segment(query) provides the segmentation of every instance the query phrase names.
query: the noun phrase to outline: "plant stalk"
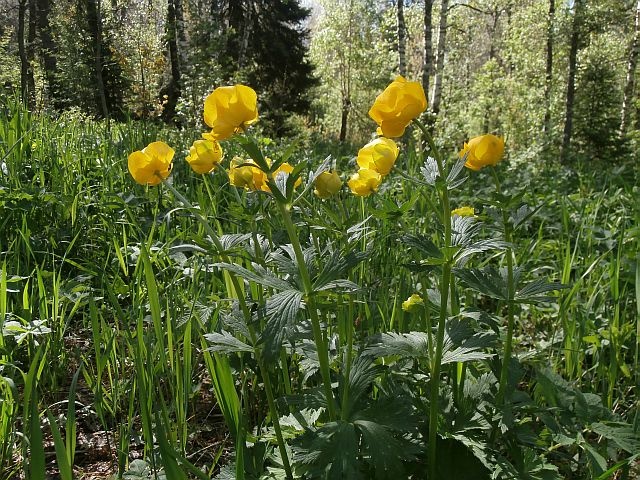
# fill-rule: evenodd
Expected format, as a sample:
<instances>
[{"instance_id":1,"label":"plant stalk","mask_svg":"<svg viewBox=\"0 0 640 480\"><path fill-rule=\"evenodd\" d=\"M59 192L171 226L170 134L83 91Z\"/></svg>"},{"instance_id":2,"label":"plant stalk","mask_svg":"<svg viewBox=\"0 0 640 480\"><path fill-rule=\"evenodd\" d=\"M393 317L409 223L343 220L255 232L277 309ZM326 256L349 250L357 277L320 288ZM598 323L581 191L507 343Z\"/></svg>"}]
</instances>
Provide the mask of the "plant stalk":
<instances>
[{"instance_id":1,"label":"plant stalk","mask_svg":"<svg viewBox=\"0 0 640 480\"><path fill-rule=\"evenodd\" d=\"M507 330L504 348L504 355L500 375L499 391L497 397L497 404L502 406L505 402L505 398L508 379L508 373L512 350L512 343L514 327L514 298L515 294L513 268L513 250L511 245L512 239L508 212L505 208L501 208L505 242L509 245L506 250L507 274L507 287L508 291L507 308ZM496 192L501 194L501 187L495 166L490 168L492 173L496 187Z\"/></svg>"},{"instance_id":2,"label":"plant stalk","mask_svg":"<svg viewBox=\"0 0 640 480\"><path fill-rule=\"evenodd\" d=\"M259 351L256 351L256 357L258 365L263 381L273 425L287 480L293 480L292 472L284 440L279 422L279 416L275 402L271 383L268 370ZM192 205L182 194L169 183L165 181L164 183L167 187L182 204L193 213L203 226L218 252L222 261L226 263L230 263L229 257L224 253L224 249L217 235L205 217L200 214L199 210ZM229 273L232 284L239 302L240 307L244 315L247 320L248 328L250 334L252 345L256 345L257 341L257 336L251 322L251 313L242 294L241 285L236 275Z\"/></svg>"},{"instance_id":3,"label":"plant stalk","mask_svg":"<svg viewBox=\"0 0 640 480\"><path fill-rule=\"evenodd\" d=\"M451 245L451 211L443 159L429 131L419 120L413 121L421 130L435 159L440 179L437 186L442 208L442 219L444 227L444 241L443 248L445 252L445 261L442 267L442 273L440 285L440 309L438 326L436 338L436 348L431 360L431 376L429 414L429 445L428 449L429 479L433 480L437 479L437 434L438 428L439 384L441 369L441 363L446 322L448 315L449 290L451 282L452 259L448 258L447 251Z\"/></svg>"},{"instance_id":4,"label":"plant stalk","mask_svg":"<svg viewBox=\"0 0 640 480\"><path fill-rule=\"evenodd\" d=\"M328 350L325 336L323 335L313 295L313 287L308 269L305 263L301 246L296 229L291 217L288 205L276 201L295 254L298 267L303 284L307 309L311 321L313 334L318 356L320 366L320 370L323 381L328 412L330 421L336 420L336 412L335 401L332 390L331 385Z\"/></svg>"}]
</instances>

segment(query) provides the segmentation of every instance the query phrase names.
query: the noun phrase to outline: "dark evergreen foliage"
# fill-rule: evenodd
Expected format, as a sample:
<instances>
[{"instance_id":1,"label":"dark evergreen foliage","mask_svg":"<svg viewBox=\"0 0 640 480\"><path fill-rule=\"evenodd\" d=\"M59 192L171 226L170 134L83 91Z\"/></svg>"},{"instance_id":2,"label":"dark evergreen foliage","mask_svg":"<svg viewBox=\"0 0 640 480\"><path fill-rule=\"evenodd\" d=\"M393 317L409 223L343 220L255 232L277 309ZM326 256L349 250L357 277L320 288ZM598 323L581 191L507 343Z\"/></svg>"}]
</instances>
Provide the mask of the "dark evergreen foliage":
<instances>
[{"instance_id":1,"label":"dark evergreen foliage","mask_svg":"<svg viewBox=\"0 0 640 480\"><path fill-rule=\"evenodd\" d=\"M235 79L244 81L260 93L261 111L266 113L262 116L262 122L276 134L287 133L287 117L292 113L305 113L310 106L309 89L318 83L313 74L313 67L305 57L307 49L308 33L303 25L309 14L309 10L301 7L298 1L274 0L251 0L239 1L227 0L219 3L219 12L223 20L223 38L220 58L224 71L223 75L229 80Z\"/></svg>"}]
</instances>

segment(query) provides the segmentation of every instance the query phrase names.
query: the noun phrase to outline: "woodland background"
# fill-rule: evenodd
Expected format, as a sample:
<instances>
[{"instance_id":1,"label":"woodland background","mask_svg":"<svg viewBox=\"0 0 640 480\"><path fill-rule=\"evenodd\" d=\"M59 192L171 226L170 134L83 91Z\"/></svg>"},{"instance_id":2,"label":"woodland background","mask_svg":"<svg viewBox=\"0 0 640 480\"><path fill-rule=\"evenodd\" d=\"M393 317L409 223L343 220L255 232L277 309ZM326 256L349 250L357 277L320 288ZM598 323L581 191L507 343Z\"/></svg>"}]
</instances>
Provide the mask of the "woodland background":
<instances>
[{"instance_id":1,"label":"woodland background","mask_svg":"<svg viewBox=\"0 0 640 480\"><path fill-rule=\"evenodd\" d=\"M5 96L17 92L32 110L57 112L73 110L91 117L115 119L151 119L184 127L201 126L201 100L217 85L243 81L259 91L264 133L271 135L328 135L343 141L360 142L372 133L367 111L374 97L397 73L421 80L429 97L429 116L438 135L458 148L467 136L493 131L505 136L511 156L523 159L610 161L634 156L640 104L636 93L639 3L627 0L539 0L403 1L327 0L306 2L275 0L138 0L4 0L0 1L0 82Z\"/></svg>"}]
</instances>

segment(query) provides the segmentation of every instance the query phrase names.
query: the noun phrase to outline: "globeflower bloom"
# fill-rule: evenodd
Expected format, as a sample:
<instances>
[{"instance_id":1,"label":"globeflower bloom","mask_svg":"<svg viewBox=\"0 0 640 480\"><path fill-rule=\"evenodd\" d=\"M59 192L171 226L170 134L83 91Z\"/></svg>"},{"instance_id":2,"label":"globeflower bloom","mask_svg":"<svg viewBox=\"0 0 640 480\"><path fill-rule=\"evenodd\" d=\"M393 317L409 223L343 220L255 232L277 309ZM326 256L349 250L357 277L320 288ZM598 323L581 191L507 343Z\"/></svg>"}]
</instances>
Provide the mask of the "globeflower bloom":
<instances>
[{"instance_id":1,"label":"globeflower bloom","mask_svg":"<svg viewBox=\"0 0 640 480\"><path fill-rule=\"evenodd\" d=\"M404 77L398 76L376 99L373 105L369 111L369 116L379 125L381 133L386 137L399 137L403 135L406 128L411 121L419 116L427 108L427 100L422 85L418 82L407 82Z\"/></svg>"},{"instance_id":2,"label":"globeflower bloom","mask_svg":"<svg viewBox=\"0 0 640 480\"><path fill-rule=\"evenodd\" d=\"M486 166L495 166L502 160L504 152L504 139L491 134L484 135L472 138L469 142L464 144L464 147L459 154L461 158L467 155L465 166L472 170L477 171Z\"/></svg>"},{"instance_id":3,"label":"globeflower bloom","mask_svg":"<svg viewBox=\"0 0 640 480\"><path fill-rule=\"evenodd\" d=\"M362 168L374 170L384 176L388 174L393 166L399 154L399 150L395 142L388 138L382 137L378 137L359 150L357 160L358 165Z\"/></svg>"},{"instance_id":4,"label":"globeflower bloom","mask_svg":"<svg viewBox=\"0 0 640 480\"><path fill-rule=\"evenodd\" d=\"M419 307L424 306L424 301L420 295L413 293L407 300L402 303L402 310L409 312L415 312Z\"/></svg>"},{"instance_id":5,"label":"globeflower bloom","mask_svg":"<svg viewBox=\"0 0 640 480\"><path fill-rule=\"evenodd\" d=\"M245 160L239 157L234 157L231 161L228 173L230 184L239 188L244 188L251 191L260 190L266 185L267 177L265 173L251 160Z\"/></svg>"},{"instance_id":6,"label":"globeflower bloom","mask_svg":"<svg viewBox=\"0 0 640 480\"><path fill-rule=\"evenodd\" d=\"M222 148L218 142L214 140L196 140L190 148L190 152L186 159L194 172L200 174L205 174L214 170L221 161L223 154Z\"/></svg>"},{"instance_id":7,"label":"globeflower bloom","mask_svg":"<svg viewBox=\"0 0 640 480\"><path fill-rule=\"evenodd\" d=\"M451 211L451 215L457 215L461 217L472 216L474 216L475 212L473 207L468 206L464 206L455 209Z\"/></svg>"},{"instance_id":8,"label":"globeflower bloom","mask_svg":"<svg viewBox=\"0 0 640 480\"><path fill-rule=\"evenodd\" d=\"M205 100L204 107L204 121L212 129L210 134L205 134L207 139L216 140L223 140L244 129L258 120L257 103L257 94L252 88L239 84L232 86L217 87Z\"/></svg>"},{"instance_id":9,"label":"globeflower bloom","mask_svg":"<svg viewBox=\"0 0 640 480\"><path fill-rule=\"evenodd\" d=\"M336 171L328 172L329 171L324 171L317 176L314 183L315 185L314 194L320 198L325 199L329 198L338 193L342 187L342 181Z\"/></svg>"},{"instance_id":10,"label":"globeflower bloom","mask_svg":"<svg viewBox=\"0 0 640 480\"><path fill-rule=\"evenodd\" d=\"M353 194L365 197L377 190L382 180L382 175L375 170L367 169L360 169L359 171L352 175L350 179L347 183Z\"/></svg>"},{"instance_id":11,"label":"globeflower bloom","mask_svg":"<svg viewBox=\"0 0 640 480\"><path fill-rule=\"evenodd\" d=\"M175 151L165 143L161 141L157 141L151 143L141 151L135 151L128 156L128 169L133 178L138 184L155 186L168 177L171 171L172 165L172 161Z\"/></svg>"}]
</instances>

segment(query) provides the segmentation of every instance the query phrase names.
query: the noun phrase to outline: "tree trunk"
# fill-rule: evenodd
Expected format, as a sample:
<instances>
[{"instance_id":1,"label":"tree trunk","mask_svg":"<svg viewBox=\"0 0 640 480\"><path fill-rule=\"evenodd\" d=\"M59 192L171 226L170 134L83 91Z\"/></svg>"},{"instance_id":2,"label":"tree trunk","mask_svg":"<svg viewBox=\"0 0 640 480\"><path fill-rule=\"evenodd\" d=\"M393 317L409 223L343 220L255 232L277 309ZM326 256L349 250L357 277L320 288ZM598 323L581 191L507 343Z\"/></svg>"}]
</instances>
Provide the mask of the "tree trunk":
<instances>
[{"instance_id":1,"label":"tree trunk","mask_svg":"<svg viewBox=\"0 0 640 480\"><path fill-rule=\"evenodd\" d=\"M239 49L238 58L238 65L240 69L246 65L247 49L248 51L249 40L252 28L252 8L250 0L242 0L243 11L244 19L243 32Z\"/></svg>"},{"instance_id":2,"label":"tree trunk","mask_svg":"<svg viewBox=\"0 0 640 480\"><path fill-rule=\"evenodd\" d=\"M101 117L105 118L109 118L109 111L107 103L107 96L103 76L102 43L102 30L101 7L101 0L87 0L86 4L87 8L87 17L89 29L91 35L94 60L95 90L94 89L97 109Z\"/></svg>"},{"instance_id":3,"label":"tree trunk","mask_svg":"<svg viewBox=\"0 0 640 480\"><path fill-rule=\"evenodd\" d=\"M170 78L165 88L162 89L161 93L166 99L162 116L165 121L171 121L175 119L177 103L181 93L181 72L178 49L177 15L176 6L180 6L178 0L168 0L167 19L166 27L167 31L166 35L170 64Z\"/></svg>"},{"instance_id":4,"label":"tree trunk","mask_svg":"<svg viewBox=\"0 0 640 480\"><path fill-rule=\"evenodd\" d=\"M29 93L28 90L29 87L28 82L28 73L29 67L25 43L25 20L27 8L27 0L20 0L18 7L19 7L18 14L18 26L17 35L19 55L21 66L20 84L21 86L21 100L24 105L27 105Z\"/></svg>"},{"instance_id":5,"label":"tree trunk","mask_svg":"<svg viewBox=\"0 0 640 480\"><path fill-rule=\"evenodd\" d=\"M346 140L348 123L348 118L350 107L350 99L346 98L343 102L342 109L341 121L341 125L339 137L339 141L342 143Z\"/></svg>"},{"instance_id":6,"label":"tree trunk","mask_svg":"<svg viewBox=\"0 0 640 480\"><path fill-rule=\"evenodd\" d=\"M620 132L621 136L624 136L628 127L629 121L629 116L631 104L633 100L635 74L637 65L638 56L640 49L639 35L640 19L640 0L638 0L636 7L634 29L634 33L629 55L627 66L627 73L621 115L621 121Z\"/></svg>"},{"instance_id":7,"label":"tree trunk","mask_svg":"<svg viewBox=\"0 0 640 480\"><path fill-rule=\"evenodd\" d=\"M187 64L187 59L188 45L185 30L185 23L183 5L183 0L175 0L176 28L177 41L180 69L182 72Z\"/></svg>"},{"instance_id":8,"label":"tree trunk","mask_svg":"<svg viewBox=\"0 0 640 480\"><path fill-rule=\"evenodd\" d=\"M29 110L33 111L36 107L36 93L34 73L35 49L36 27L36 18L37 14L36 9L36 0L28 0L29 8L29 15L27 39L26 49L27 65L28 63L27 78L28 92L27 103Z\"/></svg>"},{"instance_id":9,"label":"tree trunk","mask_svg":"<svg viewBox=\"0 0 640 480\"><path fill-rule=\"evenodd\" d=\"M62 106L59 97L57 74L57 60L55 55L56 47L51 31L51 27L49 22L49 18L51 7L49 0L37 0L37 28L41 43L41 52L44 68L44 73L46 80L48 91L48 95L55 110L61 110Z\"/></svg>"},{"instance_id":10,"label":"tree trunk","mask_svg":"<svg viewBox=\"0 0 640 480\"><path fill-rule=\"evenodd\" d=\"M402 76L406 76L406 57L405 53L406 47L406 34L405 36L406 29L404 15L404 0L397 0L397 32L399 67L399 74Z\"/></svg>"},{"instance_id":11,"label":"tree trunk","mask_svg":"<svg viewBox=\"0 0 640 480\"><path fill-rule=\"evenodd\" d=\"M449 0L442 0L441 5L438 36L437 53L435 67L435 72L433 90L431 102L431 109L435 117L439 113L442 88L442 81L445 53L446 55L446 38Z\"/></svg>"},{"instance_id":12,"label":"tree trunk","mask_svg":"<svg viewBox=\"0 0 640 480\"><path fill-rule=\"evenodd\" d=\"M551 124L551 94L553 78L553 39L555 12L555 0L549 0L547 37L546 60L545 83L544 97L545 105L545 110L543 126L543 133L546 138L550 134Z\"/></svg>"},{"instance_id":13,"label":"tree trunk","mask_svg":"<svg viewBox=\"0 0 640 480\"><path fill-rule=\"evenodd\" d=\"M432 49L433 51L432 38L432 14L433 0L424 0L424 41L423 64L422 83L424 91L428 93L430 90L430 78L433 68L433 56Z\"/></svg>"},{"instance_id":14,"label":"tree trunk","mask_svg":"<svg viewBox=\"0 0 640 480\"><path fill-rule=\"evenodd\" d=\"M571 144L573 117L573 111L575 95L575 82L577 63L577 55L579 46L580 36L582 5L584 0L575 0L574 7L574 15L572 29L569 59L569 64L568 81L565 110L565 120L562 145L560 158L562 163L567 163L569 159L569 152Z\"/></svg>"},{"instance_id":15,"label":"tree trunk","mask_svg":"<svg viewBox=\"0 0 640 480\"><path fill-rule=\"evenodd\" d=\"M354 18L353 0L350 0L348 6L348 21L346 41L347 46L346 51L346 59L342 51L340 63L341 89L342 105L341 125L339 136L339 140L341 143L346 140L348 131L348 119L351 107L351 69L353 57L353 24Z\"/></svg>"}]
</instances>

